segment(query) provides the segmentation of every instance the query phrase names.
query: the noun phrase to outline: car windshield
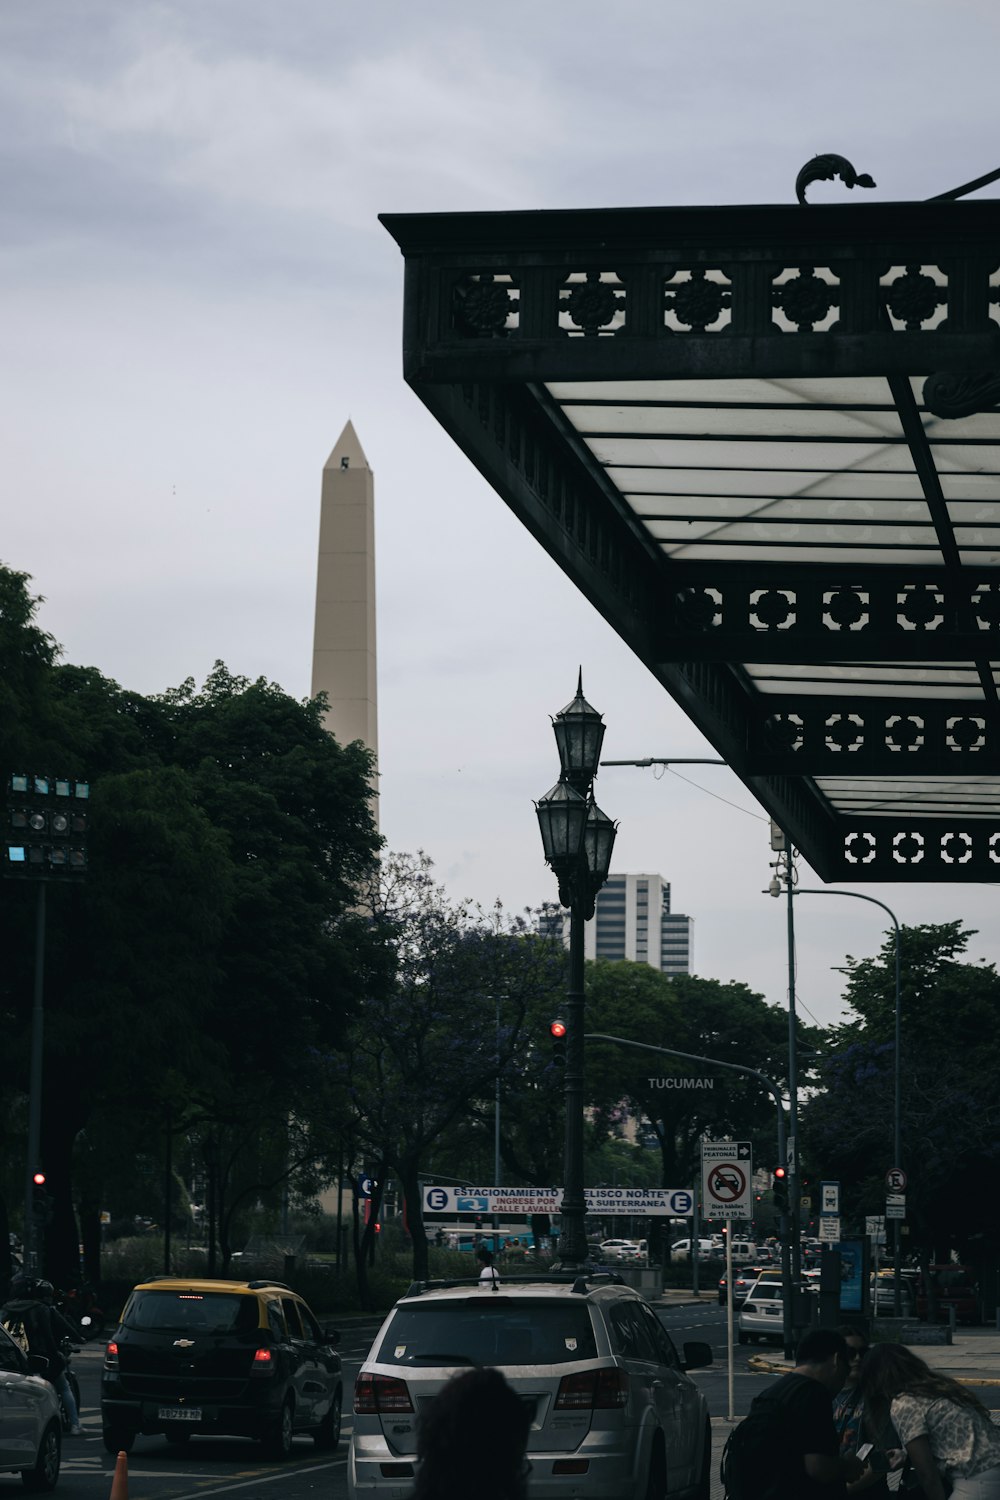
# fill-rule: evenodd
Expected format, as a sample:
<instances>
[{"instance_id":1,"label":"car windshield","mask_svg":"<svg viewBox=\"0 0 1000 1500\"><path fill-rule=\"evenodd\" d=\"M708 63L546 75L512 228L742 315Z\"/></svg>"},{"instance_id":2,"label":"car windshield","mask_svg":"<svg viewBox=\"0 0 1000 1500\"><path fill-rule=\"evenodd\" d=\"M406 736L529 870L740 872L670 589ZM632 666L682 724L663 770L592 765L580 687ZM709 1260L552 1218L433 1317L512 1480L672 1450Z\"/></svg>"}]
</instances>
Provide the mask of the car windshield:
<instances>
[{"instance_id":1,"label":"car windshield","mask_svg":"<svg viewBox=\"0 0 1000 1500\"><path fill-rule=\"evenodd\" d=\"M499 1298L480 1295L467 1299L408 1304L396 1310L376 1355L377 1363L416 1366L437 1362L443 1365L471 1363L495 1366L514 1365L552 1365L596 1357L596 1342L587 1304L562 1299L545 1302L535 1299Z\"/></svg>"},{"instance_id":2,"label":"car windshield","mask_svg":"<svg viewBox=\"0 0 1000 1500\"><path fill-rule=\"evenodd\" d=\"M122 1321L129 1328L151 1331L212 1333L219 1334L251 1332L259 1325L256 1298L231 1294L164 1289L134 1292L124 1311Z\"/></svg>"}]
</instances>

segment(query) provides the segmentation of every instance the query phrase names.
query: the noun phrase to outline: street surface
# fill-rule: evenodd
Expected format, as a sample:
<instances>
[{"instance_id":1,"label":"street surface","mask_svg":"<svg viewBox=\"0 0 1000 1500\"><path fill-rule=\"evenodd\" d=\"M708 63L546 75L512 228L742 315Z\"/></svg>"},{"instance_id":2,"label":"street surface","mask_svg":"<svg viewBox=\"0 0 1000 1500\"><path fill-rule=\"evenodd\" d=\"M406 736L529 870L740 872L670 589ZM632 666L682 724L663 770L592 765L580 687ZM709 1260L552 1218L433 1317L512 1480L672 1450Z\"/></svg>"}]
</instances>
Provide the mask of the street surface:
<instances>
[{"instance_id":1,"label":"street surface","mask_svg":"<svg viewBox=\"0 0 1000 1500\"><path fill-rule=\"evenodd\" d=\"M239 1438L192 1438L186 1452L171 1447L161 1437L138 1438L129 1457L129 1500L214 1500L215 1495L250 1500L312 1500L321 1491L325 1500L346 1500L346 1451L352 1423L351 1407L355 1377L382 1320L374 1318L344 1320L339 1348L344 1366L344 1431L340 1449L333 1455L321 1453L308 1437L295 1438L292 1461L284 1465L265 1462L258 1444ZM62 1473L56 1494L67 1500L108 1500L115 1460L103 1450L100 1421L100 1374L104 1347L87 1346L72 1362L81 1387L84 1438L64 1440ZM712 1416L714 1454L712 1500L721 1500L717 1465L729 1429L725 1309L707 1302L699 1306L660 1308L656 1311L680 1351L685 1340L709 1342L716 1363L691 1375L705 1393ZM734 1409L737 1419L746 1413L753 1396L775 1377L749 1369L750 1356L772 1353L780 1359L782 1351L734 1346ZM0 1475L0 1500L23 1492L18 1478ZM989 1409L1000 1406L1000 1387L982 1387L975 1391Z\"/></svg>"}]
</instances>

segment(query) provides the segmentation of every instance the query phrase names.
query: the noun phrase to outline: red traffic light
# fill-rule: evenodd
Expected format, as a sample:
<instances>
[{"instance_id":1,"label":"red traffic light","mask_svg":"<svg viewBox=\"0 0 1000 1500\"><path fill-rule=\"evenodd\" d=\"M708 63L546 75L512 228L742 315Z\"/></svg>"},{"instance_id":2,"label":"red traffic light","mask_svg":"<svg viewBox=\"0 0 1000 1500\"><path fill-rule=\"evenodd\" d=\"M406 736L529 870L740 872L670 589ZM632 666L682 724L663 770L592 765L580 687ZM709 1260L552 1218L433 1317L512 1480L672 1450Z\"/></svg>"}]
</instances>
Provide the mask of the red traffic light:
<instances>
[{"instance_id":1,"label":"red traffic light","mask_svg":"<svg viewBox=\"0 0 1000 1500\"><path fill-rule=\"evenodd\" d=\"M44 1186L46 1179L45 1173L39 1170L34 1173L32 1180L35 1185L40 1186Z\"/></svg>"},{"instance_id":2,"label":"red traffic light","mask_svg":"<svg viewBox=\"0 0 1000 1500\"><path fill-rule=\"evenodd\" d=\"M787 1168L779 1166L774 1169L773 1175L776 1181L783 1182L787 1180Z\"/></svg>"},{"instance_id":3,"label":"red traffic light","mask_svg":"<svg viewBox=\"0 0 1000 1500\"><path fill-rule=\"evenodd\" d=\"M549 1028L551 1036L555 1039L561 1039L565 1037L567 1033L567 1028L565 1023L558 1019L551 1022Z\"/></svg>"}]
</instances>

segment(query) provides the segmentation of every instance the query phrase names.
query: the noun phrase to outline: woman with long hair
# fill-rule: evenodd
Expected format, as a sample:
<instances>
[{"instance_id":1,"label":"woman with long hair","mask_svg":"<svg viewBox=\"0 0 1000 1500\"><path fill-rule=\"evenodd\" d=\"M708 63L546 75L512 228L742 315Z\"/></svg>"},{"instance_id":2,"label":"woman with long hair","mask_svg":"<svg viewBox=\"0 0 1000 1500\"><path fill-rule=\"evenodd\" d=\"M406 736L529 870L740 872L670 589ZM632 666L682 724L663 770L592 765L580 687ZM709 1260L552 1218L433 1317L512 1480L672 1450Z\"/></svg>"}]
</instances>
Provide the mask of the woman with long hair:
<instances>
[{"instance_id":1,"label":"woman with long hair","mask_svg":"<svg viewBox=\"0 0 1000 1500\"><path fill-rule=\"evenodd\" d=\"M879 1427L889 1418L897 1431L926 1500L986 1500L1000 1500L1000 1428L994 1426L987 1411L969 1390L932 1368L902 1344L876 1344L864 1359L860 1387L869 1420Z\"/></svg>"},{"instance_id":2,"label":"woman with long hair","mask_svg":"<svg viewBox=\"0 0 1000 1500\"><path fill-rule=\"evenodd\" d=\"M527 1469L524 1459L532 1417L532 1407L520 1399L497 1369L476 1367L451 1378L421 1414L417 1434L418 1471L411 1500L467 1500L473 1493L477 1500L525 1500Z\"/></svg>"},{"instance_id":3,"label":"woman with long hair","mask_svg":"<svg viewBox=\"0 0 1000 1500\"><path fill-rule=\"evenodd\" d=\"M840 1441L841 1456L856 1454L865 1441L873 1435L861 1390L861 1376L865 1361L870 1351L867 1334L861 1325L845 1325L839 1329L848 1347L849 1364L846 1382L833 1401L833 1419ZM882 1500L889 1495L888 1482L884 1472L875 1467L874 1459L869 1458L869 1465L859 1479L847 1485L846 1493L849 1498L864 1493L868 1500ZM887 1450L896 1443L894 1435L891 1444L879 1441L877 1447Z\"/></svg>"}]
</instances>

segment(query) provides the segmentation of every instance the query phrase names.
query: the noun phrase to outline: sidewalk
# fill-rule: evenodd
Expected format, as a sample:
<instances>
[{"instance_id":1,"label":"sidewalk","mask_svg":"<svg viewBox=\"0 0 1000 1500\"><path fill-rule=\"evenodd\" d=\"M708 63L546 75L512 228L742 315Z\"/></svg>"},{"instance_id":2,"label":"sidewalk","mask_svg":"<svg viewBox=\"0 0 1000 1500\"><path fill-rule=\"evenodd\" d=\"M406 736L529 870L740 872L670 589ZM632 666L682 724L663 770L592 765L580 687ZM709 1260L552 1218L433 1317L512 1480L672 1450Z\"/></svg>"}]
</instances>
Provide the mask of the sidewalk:
<instances>
[{"instance_id":1,"label":"sidewalk","mask_svg":"<svg viewBox=\"0 0 1000 1500\"><path fill-rule=\"evenodd\" d=\"M991 1327L963 1328L954 1331L952 1344L911 1345L912 1350L930 1366L963 1383L979 1385L1000 1386L1000 1330ZM751 1367L765 1372L784 1373L792 1366L781 1356L754 1355L749 1362Z\"/></svg>"}]
</instances>

